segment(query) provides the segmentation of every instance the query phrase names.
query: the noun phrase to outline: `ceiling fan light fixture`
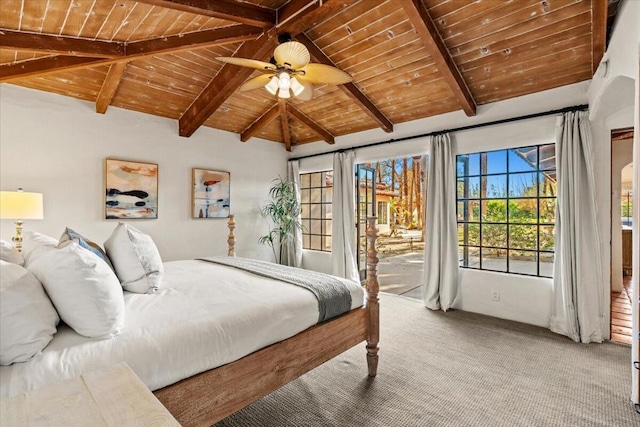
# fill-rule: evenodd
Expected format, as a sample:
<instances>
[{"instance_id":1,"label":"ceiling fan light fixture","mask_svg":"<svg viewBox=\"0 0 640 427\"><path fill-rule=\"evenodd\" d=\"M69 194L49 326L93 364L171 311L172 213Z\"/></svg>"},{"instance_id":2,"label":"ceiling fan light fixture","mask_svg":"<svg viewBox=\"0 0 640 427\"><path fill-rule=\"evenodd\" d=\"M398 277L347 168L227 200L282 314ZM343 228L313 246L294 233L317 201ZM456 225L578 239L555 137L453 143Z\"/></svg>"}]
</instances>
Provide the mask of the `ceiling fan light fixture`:
<instances>
[{"instance_id":1,"label":"ceiling fan light fixture","mask_svg":"<svg viewBox=\"0 0 640 427\"><path fill-rule=\"evenodd\" d=\"M284 99L288 99L290 98L290 94L289 89L280 88L278 93L278 97Z\"/></svg>"},{"instance_id":2,"label":"ceiling fan light fixture","mask_svg":"<svg viewBox=\"0 0 640 427\"><path fill-rule=\"evenodd\" d=\"M270 79L270 80L268 84L265 85L265 87L269 93L273 94L271 95L276 95L277 92L279 88L279 81L278 77L274 76Z\"/></svg>"},{"instance_id":3,"label":"ceiling fan light fixture","mask_svg":"<svg viewBox=\"0 0 640 427\"><path fill-rule=\"evenodd\" d=\"M290 87L295 97L301 94L304 90L304 86L298 82L298 80L294 77L293 76L290 80Z\"/></svg>"},{"instance_id":4,"label":"ceiling fan light fixture","mask_svg":"<svg viewBox=\"0 0 640 427\"><path fill-rule=\"evenodd\" d=\"M288 72L281 72L279 76L279 87L282 91L282 89L287 90L291 87L291 78Z\"/></svg>"}]
</instances>

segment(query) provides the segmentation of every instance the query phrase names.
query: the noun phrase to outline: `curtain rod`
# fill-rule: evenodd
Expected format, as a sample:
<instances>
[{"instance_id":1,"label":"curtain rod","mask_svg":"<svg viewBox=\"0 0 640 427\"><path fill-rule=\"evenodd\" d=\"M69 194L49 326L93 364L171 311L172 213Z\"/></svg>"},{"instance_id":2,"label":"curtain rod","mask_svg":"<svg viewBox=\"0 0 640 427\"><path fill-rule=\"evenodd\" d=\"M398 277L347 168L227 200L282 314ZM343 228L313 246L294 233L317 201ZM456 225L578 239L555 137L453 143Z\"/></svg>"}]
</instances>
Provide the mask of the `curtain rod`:
<instances>
[{"instance_id":1,"label":"curtain rod","mask_svg":"<svg viewBox=\"0 0 640 427\"><path fill-rule=\"evenodd\" d=\"M582 105L572 106L554 110L515 117L488 122L448 129L399 138L362 145L350 148L339 149L331 151L296 157L287 160L298 160L336 153L372 147L380 145L426 137L435 135L486 127L512 122L562 113L569 112L587 110L589 105L583 104Z\"/></svg>"}]
</instances>

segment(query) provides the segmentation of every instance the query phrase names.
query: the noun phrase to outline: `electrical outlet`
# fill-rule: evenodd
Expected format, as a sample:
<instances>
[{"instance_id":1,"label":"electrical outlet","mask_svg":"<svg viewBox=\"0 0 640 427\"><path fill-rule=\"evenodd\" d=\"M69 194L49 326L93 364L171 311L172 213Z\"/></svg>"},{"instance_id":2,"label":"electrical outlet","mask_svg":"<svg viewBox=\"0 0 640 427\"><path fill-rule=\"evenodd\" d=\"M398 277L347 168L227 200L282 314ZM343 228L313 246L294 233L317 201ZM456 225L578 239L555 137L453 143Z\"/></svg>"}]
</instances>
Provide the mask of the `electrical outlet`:
<instances>
[{"instance_id":1,"label":"electrical outlet","mask_svg":"<svg viewBox=\"0 0 640 427\"><path fill-rule=\"evenodd\" d=\"M493 290L491 296L492 300L495 301L500 301L500 294L498 290Z\"/></svg>"}]
</instances>

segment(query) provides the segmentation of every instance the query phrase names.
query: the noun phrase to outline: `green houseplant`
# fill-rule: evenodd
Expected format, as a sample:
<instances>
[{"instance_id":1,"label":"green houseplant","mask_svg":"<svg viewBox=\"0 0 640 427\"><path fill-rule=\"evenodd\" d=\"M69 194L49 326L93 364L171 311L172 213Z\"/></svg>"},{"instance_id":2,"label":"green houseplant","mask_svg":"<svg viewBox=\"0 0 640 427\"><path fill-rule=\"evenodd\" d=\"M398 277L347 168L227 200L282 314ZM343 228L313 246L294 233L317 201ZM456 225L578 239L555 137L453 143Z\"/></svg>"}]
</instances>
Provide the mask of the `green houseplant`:
<instances>
[{"instance_id":1,"label":"green houseplant","mask_svg":"<svg viewBox=\"0 0 640 427\"><path fill-rule=\"evenodd\" d=\"M263 216L270 221L268 234L259 238L259 243L269 245L272 249L276 260L279 264L283 264L283 256L286 245L293 240L296 231L301 230L302 226L299 218L300 212L300 206L297 199L297 189L294 181L284 180L280 177L274 180L269 192L270 199L261 211Z\"/></svg>"}]
</instances>

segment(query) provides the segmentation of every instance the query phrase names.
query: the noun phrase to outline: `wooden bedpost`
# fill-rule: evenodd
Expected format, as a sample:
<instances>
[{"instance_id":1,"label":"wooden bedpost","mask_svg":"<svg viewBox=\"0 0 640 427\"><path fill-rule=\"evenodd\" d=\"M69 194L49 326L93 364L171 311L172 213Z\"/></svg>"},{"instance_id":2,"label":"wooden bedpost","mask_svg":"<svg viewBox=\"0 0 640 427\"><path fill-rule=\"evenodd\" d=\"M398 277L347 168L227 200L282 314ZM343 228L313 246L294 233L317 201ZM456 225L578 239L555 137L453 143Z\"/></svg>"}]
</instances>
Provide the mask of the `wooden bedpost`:
<instances>
[{"instance_id":1,"label":"wooden bedpost","mask_svg":"<svg viewBox=\"0 0 640 427\"><path fill-rule=\"evenodd\" d=\"M229 234L228 237L228 256L236 257L235 256L235 237L234 232L235 226L234 215L230 213L228 221Z\"/></svg>"},{"instance_id":2,"label":"wooden bedpost","mask_svg":"<svg viewBox=\"0 0 640 427\"><path fill-rule=\"evenodd\" d=\"M378 295L379 289L379 285L377 277L377 268L378 260L376 246L377 230L376 223L377 217L368 217L367 224L366 234L368 242L367 263L367 279L366 283L367 297L366 301L368 318L367 323L367 343L366 347L367 351L367 360L369 375L371 377L375 377L377 372L379 343L379 299Z\"/></svg>"}]
</instances>

